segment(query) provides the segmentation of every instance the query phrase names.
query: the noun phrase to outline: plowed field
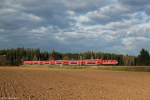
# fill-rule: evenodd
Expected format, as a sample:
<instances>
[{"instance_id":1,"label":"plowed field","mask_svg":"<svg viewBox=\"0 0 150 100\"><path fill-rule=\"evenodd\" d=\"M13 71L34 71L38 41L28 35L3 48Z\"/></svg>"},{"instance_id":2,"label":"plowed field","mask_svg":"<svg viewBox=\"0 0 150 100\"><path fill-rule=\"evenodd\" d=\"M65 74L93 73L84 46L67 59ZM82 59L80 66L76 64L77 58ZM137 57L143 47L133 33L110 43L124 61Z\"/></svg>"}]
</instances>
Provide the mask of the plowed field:
<instances>
[{"instance_id":1,"label":"plowed field","mask_svg":"<svg viewBox=\"0 0 150 100\"><path fill-rule=\"evenodd\" d=\"M47 68L12 68L8 67L6 68L2 67L4 68L0 68L0 100L150 100L150 73L148 72L131 72L115 71L93 70L85 69L79 70L74 69L68 70L63 70L59 69L59 70Z\"/></svg>"}]
</instances>

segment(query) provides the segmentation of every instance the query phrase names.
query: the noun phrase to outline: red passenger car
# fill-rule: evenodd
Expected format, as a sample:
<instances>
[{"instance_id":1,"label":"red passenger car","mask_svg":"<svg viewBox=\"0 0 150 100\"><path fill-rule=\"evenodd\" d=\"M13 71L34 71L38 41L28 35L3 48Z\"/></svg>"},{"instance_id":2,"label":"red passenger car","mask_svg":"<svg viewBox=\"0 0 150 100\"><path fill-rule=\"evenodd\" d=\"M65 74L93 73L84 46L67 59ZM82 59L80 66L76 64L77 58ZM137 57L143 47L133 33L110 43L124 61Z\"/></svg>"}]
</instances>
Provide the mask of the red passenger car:
<instances>
[{"instance_id":1,"label":"red passenger car","mask_svg":"<svg viewBox=\"0 0 150 100\"><path fill-rule=\"evenodd\" d=\"M24 61L23 64L31 65L35 64L46 65L44 64L55 65L114 65L118 64L118 61L116 60L106 60L98 59L95 59L91 60L58 60L44 61Z\"/></svg>"}]
</instances>

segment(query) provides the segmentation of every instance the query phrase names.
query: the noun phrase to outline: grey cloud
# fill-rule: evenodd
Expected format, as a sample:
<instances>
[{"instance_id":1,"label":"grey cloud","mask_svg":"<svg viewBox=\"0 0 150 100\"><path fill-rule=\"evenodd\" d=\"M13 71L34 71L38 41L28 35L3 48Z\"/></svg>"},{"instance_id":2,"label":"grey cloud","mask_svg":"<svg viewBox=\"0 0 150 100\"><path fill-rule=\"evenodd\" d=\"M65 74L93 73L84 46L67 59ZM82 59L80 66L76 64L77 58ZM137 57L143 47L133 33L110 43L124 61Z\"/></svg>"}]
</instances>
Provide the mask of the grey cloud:
<instances>
[{"instance_id":1,"label":"grey cloud","mask_svg":"<svg viewBox=\"0 0 150 100\"><path fill-rule=\"evenodd\" d=\"M150 1L148 0L131 0L133 1L129 0L119 0L121 3L133 6L139 6L144 5L142 6L147 5L149 5L150 3Z\"/></svg>"},{"instance_id":2,"label":"grey cloud","mask_svg":"<svg viewBox=\"0 0 150 100\"><path fill-rule=\"evenodd\" d=\"M150 1L148 0L119 0L119 4L120 2L123 6L124 4L124 7L128 7L129 8L133 11L135 12L140 11L144 11L148 14L150 14Z\"/></svg>"},{"instance_id":3,"label":"grey cloud","mask_svg":"<svg viewBox=\"0 0 150 100\"><path fill-rule=\"evenodd\" d=\"M0 48L23 47L37 47L45 49L55 48L60 51L84 51L93 50L119 53L123 53L136 54L140 48L146 48L150 50L149 46L150 40L149 41L150 35L150 18L148 4L149 6L150 2L146 0L101 0L76 0L74 1L66 0L9 0L1 0L0 7Z\"/></svg>"}]
</instances>

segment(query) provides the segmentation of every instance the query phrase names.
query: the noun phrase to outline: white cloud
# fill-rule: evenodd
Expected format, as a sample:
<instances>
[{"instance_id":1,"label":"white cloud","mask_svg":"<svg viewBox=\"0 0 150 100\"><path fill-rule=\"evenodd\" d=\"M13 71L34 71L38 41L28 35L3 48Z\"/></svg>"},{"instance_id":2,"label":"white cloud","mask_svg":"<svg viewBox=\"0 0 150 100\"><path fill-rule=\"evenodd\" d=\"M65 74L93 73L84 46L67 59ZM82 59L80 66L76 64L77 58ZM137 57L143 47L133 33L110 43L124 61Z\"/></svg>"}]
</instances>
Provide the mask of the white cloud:
<instances>
[{"instance_id":1,"label":"white cloud","mask_svg":"<svg viewBox=\"0 0 150 100\"><path fill-rule=\"evenodd\" d=\"M146 44L149 43L150 43L150 39L146 37L126 37L128 38L124 38L122 42L126 49L129 50L136 50L138 47L139 45L141 48L144 47L145 42Z\"/></svg>"},{"instance_id":2,"label":"white cloud","mask_svg":"<svg viewBox=\"0 0 150 100\"><path fill-rule=\"evenodd\" d=\"M0 32L5 32L5 30L4 29L0 29Z\"/></svg>"},{"instance_id":3,"label":"white cloud","mask_svg":"<svg viewBox=\"0 0 150 100\"><path fill-rule=\"evenodd\" d=\"M22 18L28 20L28 19L34 22L35 21L42 21L42 18L33 14L29 14L25 13L27 14L24 13L22 16Z\"/></svg>"},{"instance_id":4,"label":"white cloud","mask_svg":"<svg viewBox=\"0 0 150 100\"><path fill-rule=\"evenodd\" d=\"M75 20L77 20L81 23L88 22L91 20L87 17L85 16L80 15L82 16L80 16Z\"/></svg>"},{"instance_id":5,"label":"white cloud","mask_svg":"<svg viewBox=\"0 0 150 100\"><path fill-rule=\"evenodd\" d=\"M20 40L25 40L29 43L25 43L25 45L29 45L31 46L36 43L41 47L48 45L59 46L63 48L70 48L75 49L73 48L78 48L78 50L87 50L91 49L106 51L121 52L133 53L142 47L146 48L146 47L150 50L149 46L150 40L149 41L150 35L150 14L147 7L145 9L145 2L139 1L143 3L144 7L140 8L138 1L136 4L138 5L132 7L130 6L131 0L123 0L125 2L121 2L122 0L77 0L73 1L65 0L57 1L59 0L45 0L45 2L38 0L2 0L0 7L0 34L1 40L4 39L11 41L9 42L16 41L12 44L14 44L16 48L20 43L24 44Z\"/></svg>"},{"instance_id":6,"label":"white cloud","mask_svg":"<svg viewBox=\"0 0 150 100\"><path fill-rule=\"evenodd\" d=\"M66 12L69 14L67 15L71 16L75 16L75 12L72 10L70 10Z\"/></svg>"},{"instance_id":7,"label":"white cloud","mask_svg":"<svg viewBox=\"0 0 150 100\"><path fill-rule=\"evenodd\" d=\"M44 33L48 32L48 28L41 26L43 27L41 27L37 29L33 29L29 32L34 33Z\"/></svg>"},{"instance_id":8,"label":"white cloud","mask_svg":"<svg viewBox=\"0 0 150 100\"><path fill-rule=\"evenodd\" d=\"M16 13L18 11L16 9L6 8L5 9L1 9L0 11L0 15L3 15L12 13Z\"/></svg>"}]
</instances>

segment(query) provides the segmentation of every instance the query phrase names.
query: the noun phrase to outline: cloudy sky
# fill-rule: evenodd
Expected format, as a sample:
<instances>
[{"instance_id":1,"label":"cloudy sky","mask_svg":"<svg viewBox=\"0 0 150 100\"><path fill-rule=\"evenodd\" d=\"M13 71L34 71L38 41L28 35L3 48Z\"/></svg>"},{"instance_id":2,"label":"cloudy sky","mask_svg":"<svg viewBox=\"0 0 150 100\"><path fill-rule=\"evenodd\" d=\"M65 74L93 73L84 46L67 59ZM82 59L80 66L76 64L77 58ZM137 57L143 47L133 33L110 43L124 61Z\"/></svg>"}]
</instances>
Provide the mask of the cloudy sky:
<instances>
[{"instance_id":1,"label":"cloudy sky","mask_svg":"<svg viewBox=\"0 0 150 100\"><path fill-rule=\"evenodd\" d=\"M150 0L0 0L0 49L7 48L25 47L28 48L40 48L44 50L50 50L53 48L59 51L66 52L71 52L88 51L90 50L107 52L137 55L141 48L145 48L150 51Z\"/></svg>"}]
</instances>

